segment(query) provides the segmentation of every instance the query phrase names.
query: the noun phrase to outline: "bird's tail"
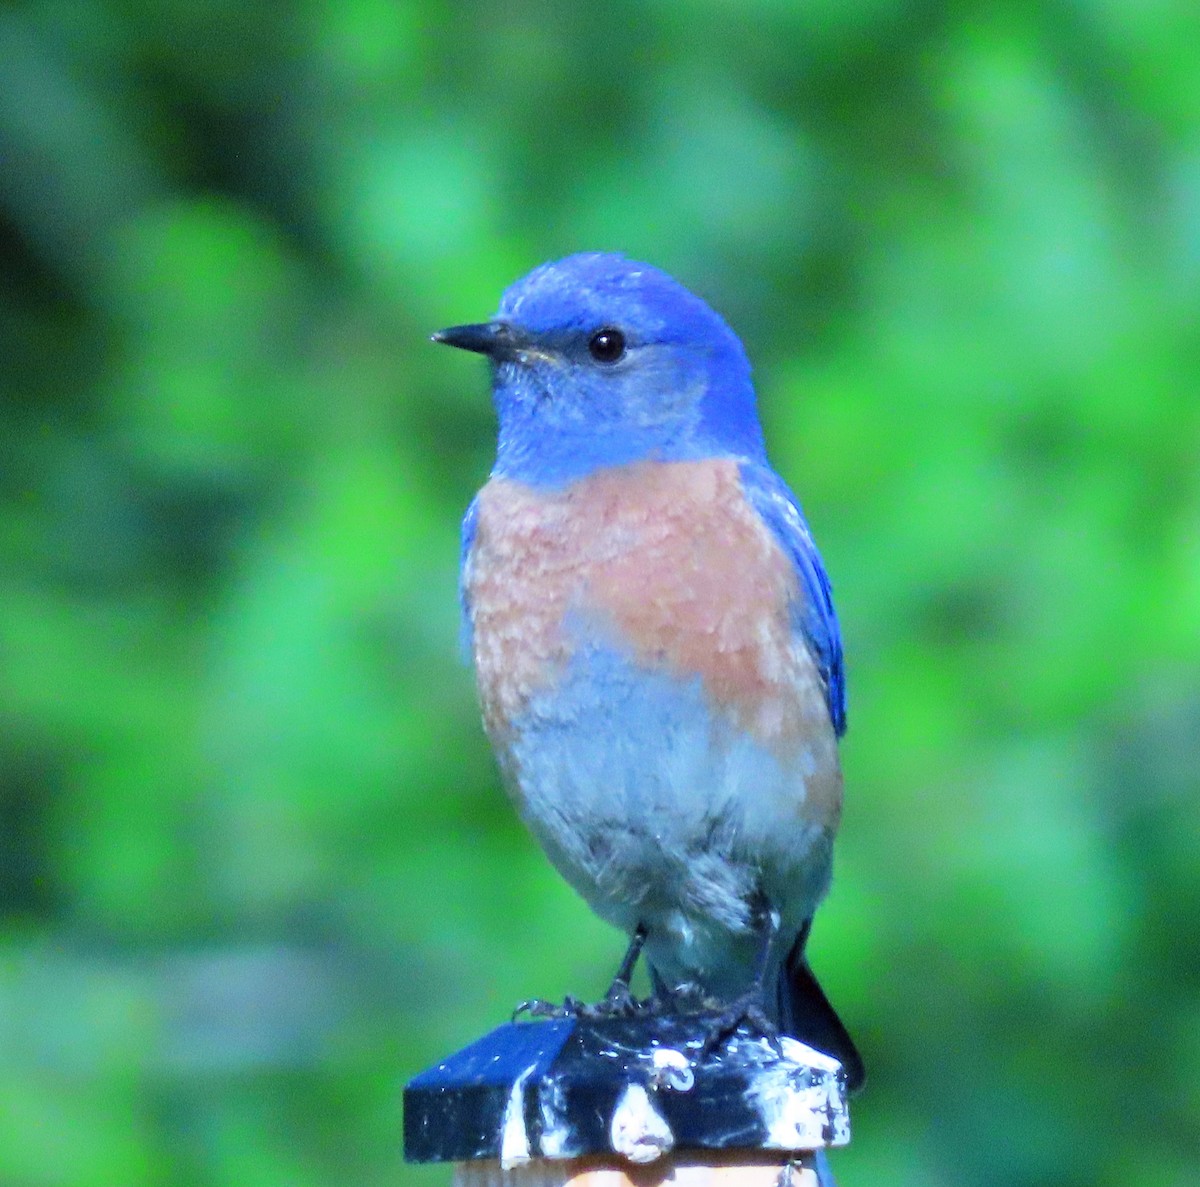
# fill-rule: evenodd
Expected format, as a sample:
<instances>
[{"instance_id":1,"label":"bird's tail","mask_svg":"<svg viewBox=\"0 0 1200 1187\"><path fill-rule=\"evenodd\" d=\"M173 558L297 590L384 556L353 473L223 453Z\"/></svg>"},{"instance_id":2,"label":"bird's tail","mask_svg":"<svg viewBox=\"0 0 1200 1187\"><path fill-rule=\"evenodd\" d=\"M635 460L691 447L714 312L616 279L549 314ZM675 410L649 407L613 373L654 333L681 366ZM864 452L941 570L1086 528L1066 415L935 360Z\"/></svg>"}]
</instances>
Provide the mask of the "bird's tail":
<instances>
[{"instance_id":1,"label":"bird's tail","mask_svg":"<svg viewBox=\"0 0 1200 1187\"><path fill-rule=\"evenodd\" d=\"M865 1070L862 1059L852 1039L825 994L808 964L804 951L809 929L807 923L800 933L780 973L778 988L779 1024L782 1032L838 1060L845 1070L849 1091L857 1091L865 1081Z\"/></svg>"}]
</instances>

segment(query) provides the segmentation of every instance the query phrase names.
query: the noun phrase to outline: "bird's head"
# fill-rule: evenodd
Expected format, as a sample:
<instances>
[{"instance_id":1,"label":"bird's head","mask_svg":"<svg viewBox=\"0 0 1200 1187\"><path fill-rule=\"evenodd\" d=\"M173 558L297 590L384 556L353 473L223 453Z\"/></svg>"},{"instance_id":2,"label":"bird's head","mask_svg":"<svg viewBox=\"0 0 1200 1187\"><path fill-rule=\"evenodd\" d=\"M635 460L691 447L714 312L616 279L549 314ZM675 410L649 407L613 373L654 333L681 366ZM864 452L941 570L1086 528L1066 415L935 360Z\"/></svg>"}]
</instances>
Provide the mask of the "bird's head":
<instances>
[{"instance_id":1,"label":"bird's head","mask_svg":"<svg viewBox=\"0 0 1200 1187\"><path fill-rule=\"evenodd\" d=\"M602 467L645 459L682 460L713 456L762 457L763 446L747 358L739 340L714 311L662 271L612 254L591 253L571 256L535 269L504 292L497 315L489 322L450 328L434 335L436 341L485 354L492 362L494 399L500 422L495 474L539 485L562 485Z\"/></svg>"}]
</instances>

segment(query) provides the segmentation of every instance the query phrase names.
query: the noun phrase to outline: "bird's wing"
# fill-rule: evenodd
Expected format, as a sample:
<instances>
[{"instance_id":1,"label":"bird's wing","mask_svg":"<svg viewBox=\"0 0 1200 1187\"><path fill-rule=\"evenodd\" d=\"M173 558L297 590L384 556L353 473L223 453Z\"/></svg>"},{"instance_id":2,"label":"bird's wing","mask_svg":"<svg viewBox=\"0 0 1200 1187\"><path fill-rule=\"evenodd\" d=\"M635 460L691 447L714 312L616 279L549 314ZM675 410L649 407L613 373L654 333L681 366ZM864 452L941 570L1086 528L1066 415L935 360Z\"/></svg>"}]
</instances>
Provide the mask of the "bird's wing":
<instances>
[{"instance_id":1,"label":"bird's wing","mask_svg":"<svg viewBox=\"0 0 1200 1187\"><path fill-rule=\"evenodd\" d=\"M459 581L459 597L461 610L460 645L464 658L470 663L473 649L473 630L472 611L469 600L468 579L472 548L476 534L480 500L478 493L470 504L464 517L461 529L461 539Z\"/></svg>"},{"instance_id":2,"label":"bird's wing","mask_svg":"<svg viewBox=\"0 0 1200 1187\"><path fill-rule=\"evenodd\" d=\"M827 704L837 735L842 735L846 728L846 700L841 636L829 579L797 500L780 477L765 464L745 461L740 468L743 489L748 500L770 529L786 553L799 579L804 598L793 608L793 621L816 660L824 685Z\"/></svg>"}]
</instances>

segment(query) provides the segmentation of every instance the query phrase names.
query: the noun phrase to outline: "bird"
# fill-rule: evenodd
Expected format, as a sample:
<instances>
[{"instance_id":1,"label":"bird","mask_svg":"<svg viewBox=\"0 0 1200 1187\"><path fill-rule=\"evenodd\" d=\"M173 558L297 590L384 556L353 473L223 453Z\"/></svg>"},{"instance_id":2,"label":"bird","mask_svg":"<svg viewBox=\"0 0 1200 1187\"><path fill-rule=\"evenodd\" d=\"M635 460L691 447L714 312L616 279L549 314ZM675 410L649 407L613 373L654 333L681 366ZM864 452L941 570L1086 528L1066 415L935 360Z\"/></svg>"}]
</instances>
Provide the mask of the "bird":
<instances>
[{"instance_id":1,"label":"bird","mask_svg":"<svg viewBox=\"0 0 1200 1187\"><path fill-rule=\"evenodd\" d=\"M843 647L829 579L797 499L768 461L749 360L739 338L706 302L658 268L609 252L585 252L541 265L505 289L493 318L440 330L433 341L487 356L498 427L494 467L463 520L460 586L464 647L474 668L485 730L516 809L555 867L597 914L628 934L631 942L607 1000L627 1000L629 977L641 952L658 997L725 1003L733 1023L750 1018L839 1059L852 1090L863 1082L863 1059L809 967L805 949L814 913L827 892L844 788L837 745L847 726Z\"/></svg>"}]
</instances>

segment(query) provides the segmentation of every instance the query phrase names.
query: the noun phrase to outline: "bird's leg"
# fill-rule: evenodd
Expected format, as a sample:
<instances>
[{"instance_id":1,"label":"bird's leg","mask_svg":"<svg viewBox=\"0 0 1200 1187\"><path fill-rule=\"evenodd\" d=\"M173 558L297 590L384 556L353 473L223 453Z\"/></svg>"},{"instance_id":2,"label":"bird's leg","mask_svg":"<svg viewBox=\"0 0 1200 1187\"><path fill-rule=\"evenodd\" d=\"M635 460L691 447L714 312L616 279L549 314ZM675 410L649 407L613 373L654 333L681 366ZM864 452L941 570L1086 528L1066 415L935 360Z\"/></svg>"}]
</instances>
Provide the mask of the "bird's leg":
<instances>
[{"instance_id":1,"label":"bird's leg","mask_svg":"<svg viewBox=\"0 0 1200 1187\"><path fill-rule=\"evenodd\" d=\"M772 908L761 891L754 906L759 935L759 946L756 957L752 985L752 990L760 1000L764 999L766 974L771 962L773 951L781 929L781 919L778 911Z\"/></svg>"},{"instance_id":2,"label":"bird's leg","mask_svg":"<svg viewBox=\"0 0 1200 1187\"><path fill-rule=\"evenodd\" d=\"M780 916L760 890L756 894L752 903L751 927L757 933L758 943L751 983L748 989L720 1012L711 1027L702 1048L702 1056L710 1054L737 1030L739 1026L746 1024L765 1038L780 1055L778 1027L767 1012L765 980L780 931L781 923Z\"/></svg>"},{"instance_id":3,"label":"bird's leg","mask_svg":"<svg viewBox=\"0 0 1200 1187\"><path fill-rule=\"evenodd\" d=\"M635 930L615 976L603 1000L593 1006L568 995L561 1005L540 999L531 999L521 1003L514 1012L513 1018L526 1015L532 1018L548 1018L559 1019L575 1017L592 1018L604 1018L634 1015L645 1007L633 997L630 988L632 976L646 939L647 933L645 926L639 923Z\"/></svg>"},{"instance_id":4,"label":"bird's leg","mask_svg":"<svg viewBox=\"0 0 1200 1187\"><path fill-rule=\"evenodd\" d=\"M650 976L652 992L648 1004L651 1011L658 1015L668 1014L672 1012L676 1004L676 995L672 987L662 978L657 969L650 965L648 969Z\"/></svg>"},{"instance_id":5,"label":"bird's leg","mask_svg":"<svg viewBox=\"0 0 1200 1187\"><path fill-rule=\"evenodd\" d=\"M630 988L632 976L647 936L647 928L640 922L635 930L619 967L602 1003L603 1007L613 1013L629 1013L638 1010L639 1004L632 994Z\"/></svg>"}]
</instances>

